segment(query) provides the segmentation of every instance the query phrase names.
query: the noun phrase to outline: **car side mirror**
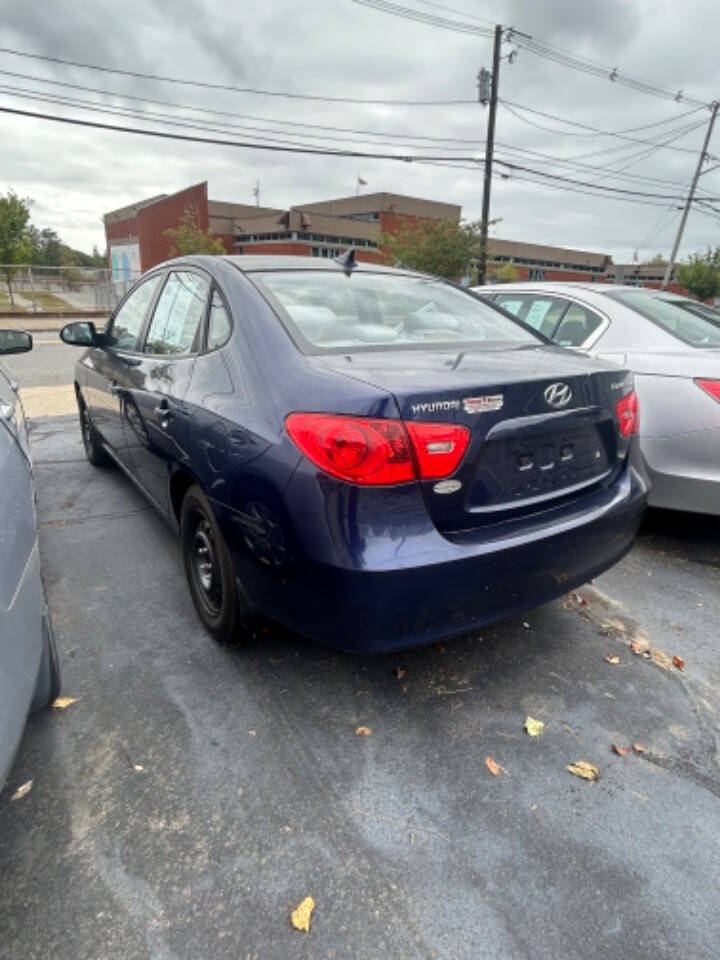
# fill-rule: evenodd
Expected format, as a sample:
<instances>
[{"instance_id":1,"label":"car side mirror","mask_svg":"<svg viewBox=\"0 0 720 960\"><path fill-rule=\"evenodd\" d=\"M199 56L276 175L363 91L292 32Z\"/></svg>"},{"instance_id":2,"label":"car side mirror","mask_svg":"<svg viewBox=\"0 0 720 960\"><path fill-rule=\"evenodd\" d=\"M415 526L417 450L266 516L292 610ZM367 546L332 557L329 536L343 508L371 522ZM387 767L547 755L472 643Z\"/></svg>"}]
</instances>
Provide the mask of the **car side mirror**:
<instances>
[{"instance_id":1,"label":"car side mirror","mask_svg":"<svg viewBox=\"0 0 720 960\"><path fill-rule=\"evenodd\" d=\"M6 355L24 353L33 349L33 339L31 335L23 331L11 330L0 330L0 355Z\"/></svg>"},{"instance_id":2,"label":"car side mirror","mask_svg":"<svg viewBox=\"0 0 720 960\"><path fill-rule=\"evenodd\" d=\"M103 335L98 333L93 322L85 321L69 323L60 330L60 339L67 345L82 347L103 346Z\"/></svg>"}]
</instances>

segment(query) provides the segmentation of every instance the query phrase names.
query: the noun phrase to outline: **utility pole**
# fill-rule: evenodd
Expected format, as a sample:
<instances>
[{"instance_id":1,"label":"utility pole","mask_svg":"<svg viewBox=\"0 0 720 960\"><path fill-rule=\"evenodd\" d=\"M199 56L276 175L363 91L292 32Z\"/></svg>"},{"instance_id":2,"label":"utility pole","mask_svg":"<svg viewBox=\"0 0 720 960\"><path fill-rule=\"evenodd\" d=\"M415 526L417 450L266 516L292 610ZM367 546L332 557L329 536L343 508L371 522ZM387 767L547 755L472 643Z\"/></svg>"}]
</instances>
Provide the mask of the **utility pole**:
<instances>
[{"instance_id":1,"label":"utility pole","mask_svg":"<svg viewBox=\"0 0 720 960\"><path fill-rule=\"evenodd\" d=\"M665 273L662 285L662 290L668 286L675 264L676 259L691 205L693 201L697 184L702 171L703 164L707 158L707 152L720 103L714 101L711 106L711 115L703 146L699 158L697 166L683 211L672 251Z\"/></svg>"},{"instance_id":2,"label":"utility pole","mask_svg":"<svg viewBox=\"0 0 720 960\"><path fill-rule=\"evenodd\" d=\"M486 141L486 148L484 168L482 213L481 226L481 247L478 268L478 284L483 285L486 279L488 234L492 170L496 114L498 99L498 88L503 28L499 23L495 28L494 39L492 74L490 79L489 102L489 108ZM486 71L482 71L478 77L480 101L483 102L483 83L487 84Z\"/></svg>"}]
</instances>

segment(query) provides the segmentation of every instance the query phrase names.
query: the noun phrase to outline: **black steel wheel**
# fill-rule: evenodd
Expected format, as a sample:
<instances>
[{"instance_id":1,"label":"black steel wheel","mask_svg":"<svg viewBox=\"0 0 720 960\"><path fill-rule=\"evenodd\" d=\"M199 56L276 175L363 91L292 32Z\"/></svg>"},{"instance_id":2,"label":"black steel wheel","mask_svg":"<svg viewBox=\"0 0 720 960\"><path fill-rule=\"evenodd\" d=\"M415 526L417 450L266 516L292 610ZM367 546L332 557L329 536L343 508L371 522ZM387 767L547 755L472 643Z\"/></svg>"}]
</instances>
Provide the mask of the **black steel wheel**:
<instances>
[{"instance_id":1,"label":"black steel wheel","mask_svg":"<svg viewBox=\"0 0 720 960\"><path fill-rule=\"evenodd\" d=\"M208 632L219 642L228 642L240 637L245 621L240 615L239 597L232 560L210 504L199 486L192 486L185 495L182 506L180 523L183 558L191 595L197 611Z\"/></svg>"}]
</instances>

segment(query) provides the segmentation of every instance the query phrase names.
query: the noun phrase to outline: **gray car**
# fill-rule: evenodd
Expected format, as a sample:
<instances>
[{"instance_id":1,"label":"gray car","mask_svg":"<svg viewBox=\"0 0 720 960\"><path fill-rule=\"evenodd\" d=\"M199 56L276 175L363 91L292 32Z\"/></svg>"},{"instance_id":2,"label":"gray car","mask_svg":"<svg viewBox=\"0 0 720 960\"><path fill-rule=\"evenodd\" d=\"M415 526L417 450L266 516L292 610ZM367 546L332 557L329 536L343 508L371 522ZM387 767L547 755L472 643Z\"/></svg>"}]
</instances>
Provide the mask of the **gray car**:
<instances>
[{"instance_id":1,"label":"gray car","mask_svg":"<svg viewBox=\"0 0 720 960\"><path fill-rule=\"evenodd\" d=\"M649 502L652 506L720 515L720 315L712 308L681 296L637 287L584 283L562 283L542 282L488 286L475 289L557 343L618 363L634 372L640 411L640 444L652 483Z\"/></svg>"},{"instance_id":2,"label":"gray car","mask_svg":"<svg viewBox=\"0 0 720 960\"><path fill-rule=\"evenodd\" d=\"M26 425L21 401L7 369L0 362L0 790L4 783L22 735L29 712L49 706L60 692L60 675L56 650L41 577L35 505L35 490ZM32 338L24 332L0 330L0 356L32 350Z\"/></svg>"}]
</instances>

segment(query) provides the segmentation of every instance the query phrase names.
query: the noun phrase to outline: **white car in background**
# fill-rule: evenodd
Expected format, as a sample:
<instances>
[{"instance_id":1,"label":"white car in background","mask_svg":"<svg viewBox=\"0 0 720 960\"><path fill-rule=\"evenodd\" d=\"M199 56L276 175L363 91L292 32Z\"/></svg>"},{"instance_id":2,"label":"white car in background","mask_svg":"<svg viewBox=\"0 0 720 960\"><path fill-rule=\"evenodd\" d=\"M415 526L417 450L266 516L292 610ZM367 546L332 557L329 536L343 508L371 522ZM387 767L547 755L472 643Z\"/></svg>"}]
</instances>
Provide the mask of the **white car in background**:
<instances>
[{"instance_id":1,"label":"white car in background","mask_svg":"<svg viewBox=\"0 0 720 960\"><path fill-rule=\"evenodd\" d=\"M640 444L652 482L649 502L651 506L720 515L720 315L713 308L681 296L644 288L586 283L531 282L477 287L476 291L561 346L573 348L616 363L634 371L640 410Z\"/></svg>"}]
</instances>

